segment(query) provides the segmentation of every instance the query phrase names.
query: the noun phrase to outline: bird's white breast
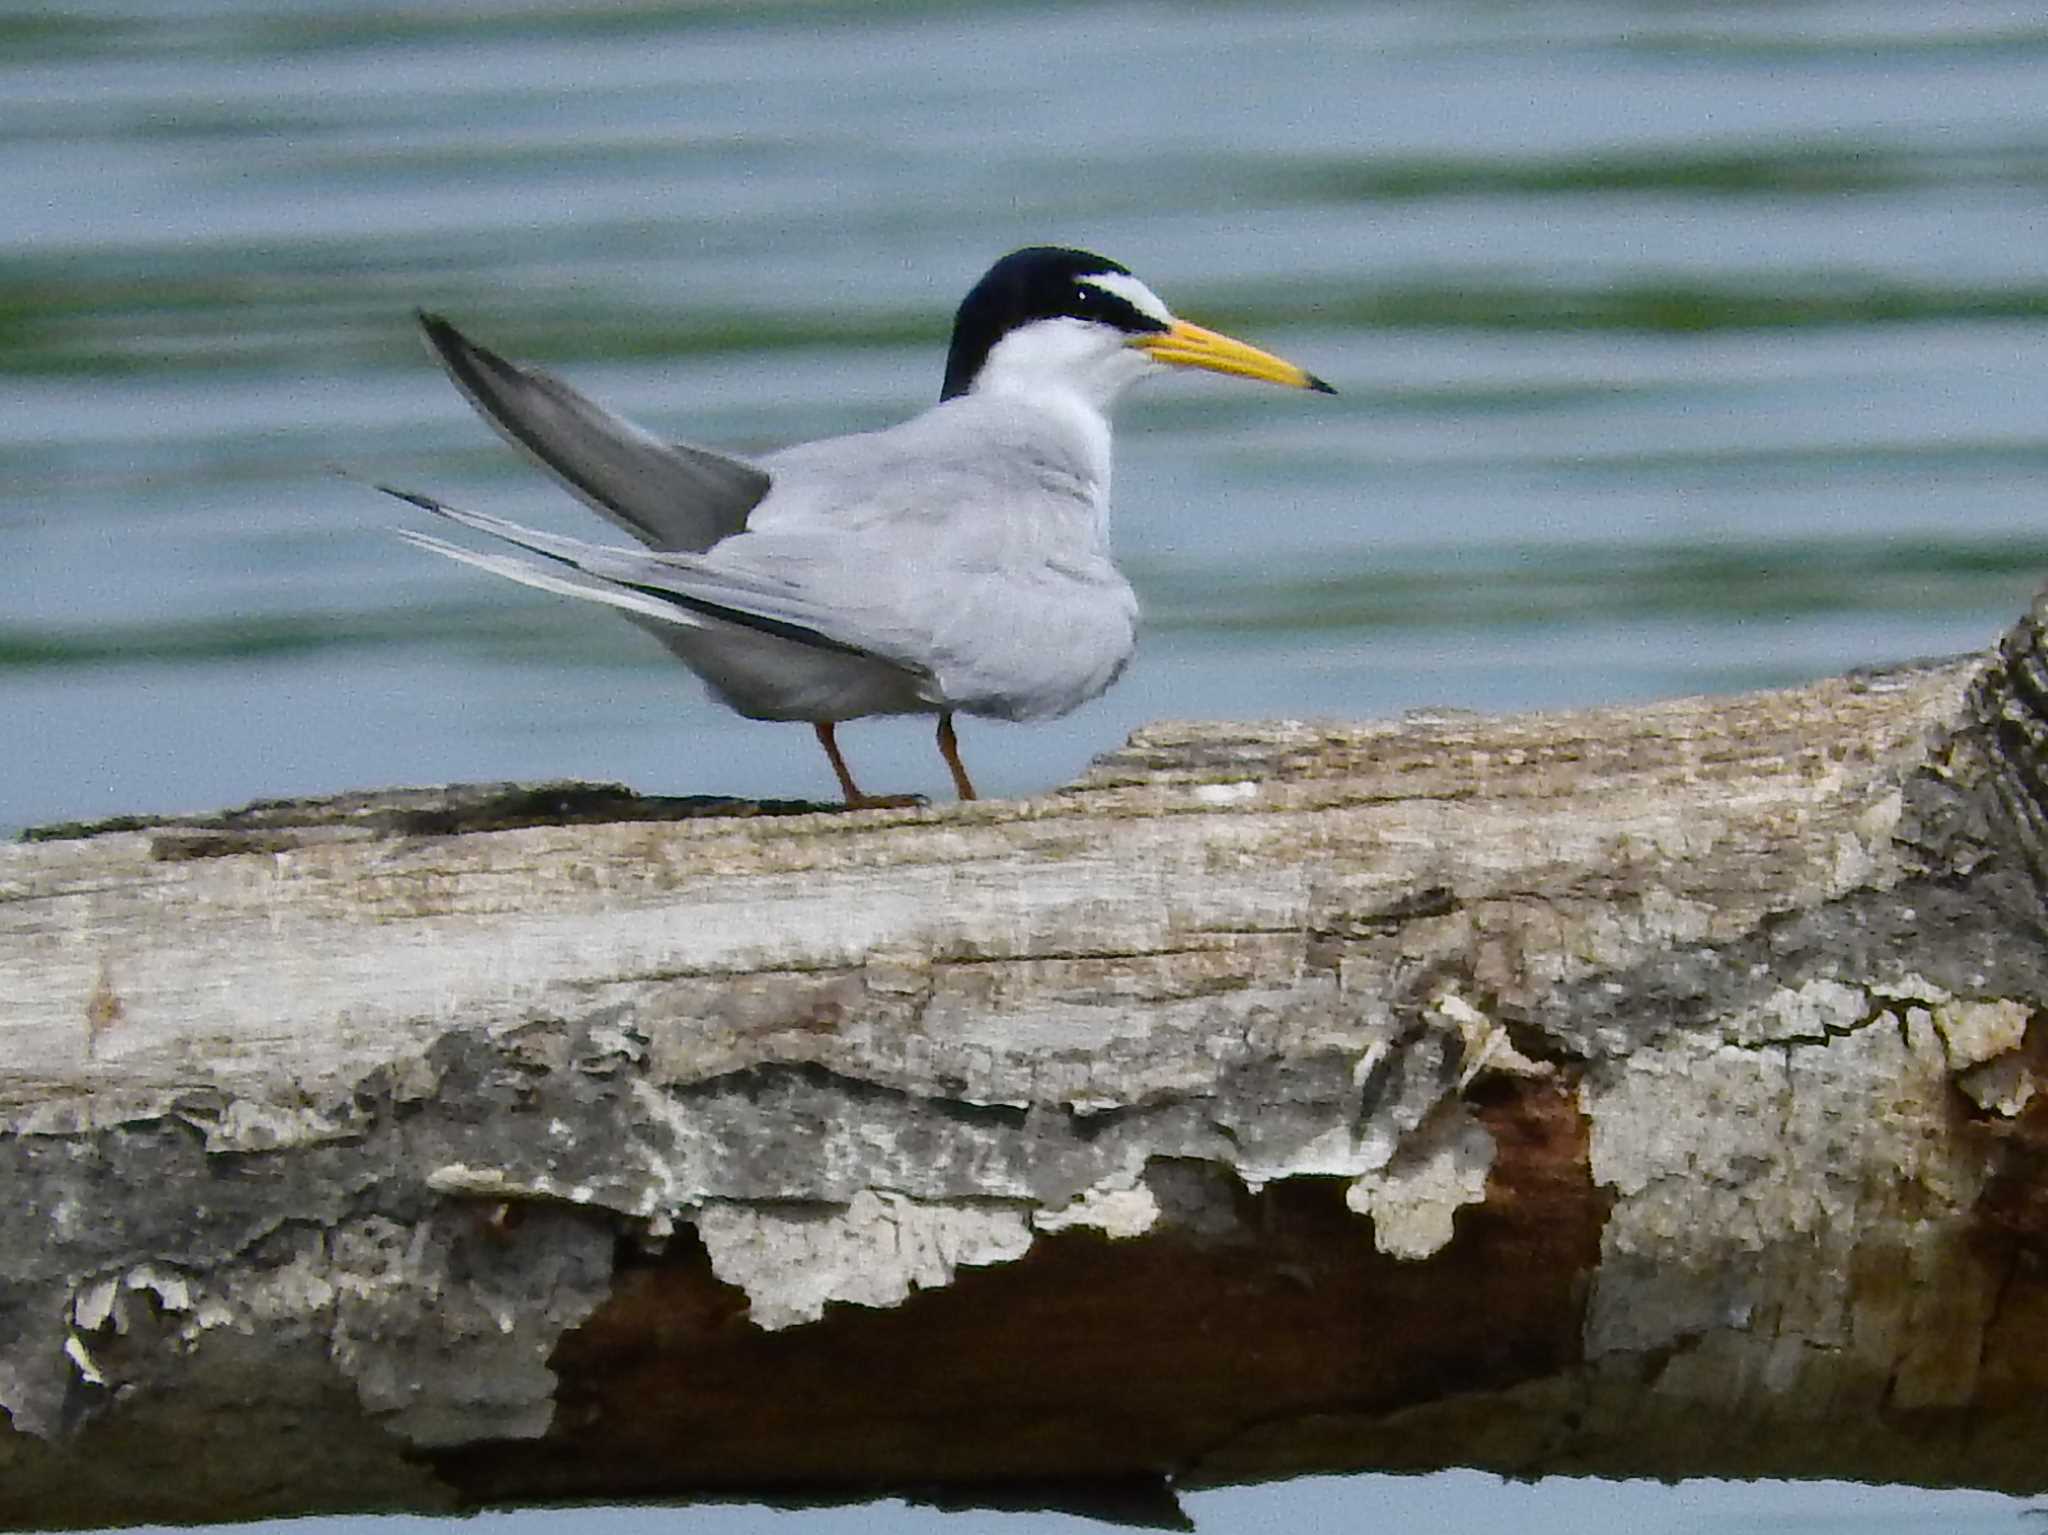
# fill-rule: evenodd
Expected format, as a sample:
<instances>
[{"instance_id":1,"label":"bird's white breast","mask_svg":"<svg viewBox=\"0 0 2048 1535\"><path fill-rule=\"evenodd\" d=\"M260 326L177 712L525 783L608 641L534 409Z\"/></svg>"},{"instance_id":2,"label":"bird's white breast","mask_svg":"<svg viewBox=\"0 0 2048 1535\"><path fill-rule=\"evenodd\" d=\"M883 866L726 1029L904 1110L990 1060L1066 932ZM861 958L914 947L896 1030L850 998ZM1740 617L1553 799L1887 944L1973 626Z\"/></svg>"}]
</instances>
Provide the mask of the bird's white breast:
<instances>
[{"instance_id":1,"label":"bird's white breast","mask_svg":"<svg viewBox=\"0 0 2048 1535\"><path fill-rule=\"evenodd\" d=\"M775 485L748 525L764 535L802 535L814 549L836 545L857 565L846 598L915 626L904 642L934 674L934 706L1022 720L1060 715L1103 692L1127 661L1135 640L1136 598L1111 559L1107 524L1112 435L1103 413L1072 391L971 392L886 431L801 445L766 459Z\"/></svg>"}]
</instances>

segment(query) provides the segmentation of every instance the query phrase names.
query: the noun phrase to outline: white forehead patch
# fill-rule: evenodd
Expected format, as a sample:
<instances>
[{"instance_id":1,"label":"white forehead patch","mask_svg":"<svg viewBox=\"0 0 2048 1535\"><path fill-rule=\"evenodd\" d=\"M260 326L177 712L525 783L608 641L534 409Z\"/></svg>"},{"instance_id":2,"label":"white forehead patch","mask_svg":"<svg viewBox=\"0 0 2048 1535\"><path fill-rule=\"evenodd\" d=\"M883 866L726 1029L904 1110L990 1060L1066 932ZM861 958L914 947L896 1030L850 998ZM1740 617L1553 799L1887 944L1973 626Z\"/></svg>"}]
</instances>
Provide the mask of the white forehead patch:
<instances>
[{"instance_id":1,"label":"white forehead patch","mask_svg":"<svg viewBox=\"0 0 2048 1535\"><path fill-rule=\"evenodd\" d=\"M1162 300L1146 285L1133 276L1119 273L1096 273L1077 279L1081 285L1092 287L1127 302L1140 313L1164 325L1171 324L1174 317Z\"/></svg>"}]
</instances>

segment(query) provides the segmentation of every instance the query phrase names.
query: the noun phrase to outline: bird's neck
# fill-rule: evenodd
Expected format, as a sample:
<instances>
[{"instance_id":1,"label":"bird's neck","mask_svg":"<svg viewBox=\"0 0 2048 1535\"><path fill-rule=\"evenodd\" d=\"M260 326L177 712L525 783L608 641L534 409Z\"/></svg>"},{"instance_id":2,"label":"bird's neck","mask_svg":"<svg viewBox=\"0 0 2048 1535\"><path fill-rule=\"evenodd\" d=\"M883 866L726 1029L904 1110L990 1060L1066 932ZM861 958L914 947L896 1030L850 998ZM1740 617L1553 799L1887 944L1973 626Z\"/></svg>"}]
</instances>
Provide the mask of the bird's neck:
<instances>
[{"instance_id":1,"label":"bird's neck","mask_svg":"<svg viewBox=\"0 0 2048 1535\"><path fill-rule=\"evenodd\" d=\"M1037 387L976 386L975 397L1032 422L1030 434L1044 441L1048 434L1065 448L1063 455L1099 510L1106 513L1112 468L1112 433L1104 407L1083 390L1041 384Z\"/></svg>"}]
</instances>

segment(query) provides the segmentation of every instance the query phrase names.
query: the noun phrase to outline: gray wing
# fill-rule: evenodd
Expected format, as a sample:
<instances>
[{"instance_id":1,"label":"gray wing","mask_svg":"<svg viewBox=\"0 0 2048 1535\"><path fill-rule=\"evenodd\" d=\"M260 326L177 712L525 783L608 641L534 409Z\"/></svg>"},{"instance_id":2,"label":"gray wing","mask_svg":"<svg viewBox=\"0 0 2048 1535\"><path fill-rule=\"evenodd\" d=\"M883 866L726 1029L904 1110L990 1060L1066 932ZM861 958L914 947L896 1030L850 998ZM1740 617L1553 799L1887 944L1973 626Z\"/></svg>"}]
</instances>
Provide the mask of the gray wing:
<instances>
[{"instance_id":1,"label":"gray wing","mask_svg":"<svg viewBox=\"0 0 2048 1535\"><path fill-rule=\"evenodd\" d=\"M504 556L482 555L417 534L402 534L415 545L529 585L614 606L639 620L700 628L706 618L767 634L815 649L882 661L920 679L931 672L908 638L864 616L833 609L798 584L763 571L722 567L685 553L646 553L550 534L486 514L460 510L423 495L381 485L376 488L403 501L552 561L563 574Z\"/></svg>"},{"instance_id":2,"label":"gray wing","mask_svg":"<svg viewBox=\"0 0 2048 1535\"><path fill-rule=\"evenodd\" d=\"M744 529L748 515L769 491L771 475L752 463L691 445L667 443L591 401L548 373L516 365L467 339L446 320L422 311L416 315L428 344L455 384L491 425L557 477L594 510L655 550L701 551Z\"/></svg>"}]
</instances>

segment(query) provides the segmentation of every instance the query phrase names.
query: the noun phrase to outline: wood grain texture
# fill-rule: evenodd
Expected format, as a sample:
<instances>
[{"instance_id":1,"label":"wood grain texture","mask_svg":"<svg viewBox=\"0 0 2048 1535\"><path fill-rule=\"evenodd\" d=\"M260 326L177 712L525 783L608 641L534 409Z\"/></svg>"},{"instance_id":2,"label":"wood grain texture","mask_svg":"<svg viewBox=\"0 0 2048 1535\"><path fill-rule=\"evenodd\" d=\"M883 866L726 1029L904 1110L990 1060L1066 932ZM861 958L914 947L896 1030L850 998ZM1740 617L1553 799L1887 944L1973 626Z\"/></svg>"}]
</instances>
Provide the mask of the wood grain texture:
<instances>
[{"instance_id":1,"label":"wood grain texture","mask_svg":"<svg viewBox=\"0 0 2048 1535\"><path fill-rule=\"evenodd\" d=\"M0 851L0 1476L0 1524L13 1527L578 1498L909 1491L1173 1520L1164 1487L1356 1467L1896 1478L2037 1490L2048 1483L2048 1098L2044 669L2038 611L1990 655L1741 697L1507 719L1441 714L1382 724L1158 725L1043 799L838 815L564 785L364 795L58 833Z\"/></svg>"}]
</instances>

